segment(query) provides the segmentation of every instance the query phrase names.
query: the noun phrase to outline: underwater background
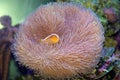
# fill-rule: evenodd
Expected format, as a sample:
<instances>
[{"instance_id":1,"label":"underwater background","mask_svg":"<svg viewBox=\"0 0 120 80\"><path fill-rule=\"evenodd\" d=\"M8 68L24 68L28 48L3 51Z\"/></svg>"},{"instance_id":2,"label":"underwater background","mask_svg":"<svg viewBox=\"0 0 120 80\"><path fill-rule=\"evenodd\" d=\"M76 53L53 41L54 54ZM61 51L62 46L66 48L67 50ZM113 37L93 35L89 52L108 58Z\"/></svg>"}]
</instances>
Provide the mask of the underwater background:
<instances>
[{"instance_id":1,"label":"underwater background","mask_svg":"<svg viewBox=\"0 0 120 80\"><path fill-rule=\"evenodd\" d=\"M30 13L34 11L35 9L41 5L46 4L50 2L74 2L79 3L87 8L89 8L93 10L97 15L101 22L104 28L105 33L105 37L104 48L102 52L103 56L101 59L101 60L96 68L93 72L93 75L91 75L97 77L95 78L91 78L84 76L83 76L79 78L71 79L72 80L95 80L93 79L100 80L120 80L120 0L0 0L0 23L2 22L2 16L7 16L7 19L11 18L12 20L12 24L9 26L15 27L22 23L29 14ZM0 71L2 76L0 76L1 79L0 80L36 80L44 80L43 78L35 74L33 74L33 71L24 67L25 66L20 65L19 62L15 61L15 59L13 53L8 54L4 54L8 52L2 52L2 50L7 51L9 52L5 46L5 48L0 45ZM4 24L0 24L0 31L2 32L3 27L4 29ZM0 44L2 44L2 41L0 37ZM3 75L5 78L2 79ZM6 24L8 24L7 22L6 20ZM115 59L112 58L115 57ZM8 67L8 71L7 69ZM1 68L2 67L4 68Z\"/></svg>"}]
</instances>

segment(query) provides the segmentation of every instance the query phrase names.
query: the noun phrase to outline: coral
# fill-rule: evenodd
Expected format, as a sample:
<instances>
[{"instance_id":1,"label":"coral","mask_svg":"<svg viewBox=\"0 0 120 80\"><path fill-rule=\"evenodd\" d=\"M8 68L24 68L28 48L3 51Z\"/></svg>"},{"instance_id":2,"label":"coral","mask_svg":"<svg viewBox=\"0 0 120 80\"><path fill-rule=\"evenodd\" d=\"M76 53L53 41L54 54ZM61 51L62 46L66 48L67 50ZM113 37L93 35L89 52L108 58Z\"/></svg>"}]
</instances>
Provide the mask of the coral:
<instances>
[{"instance_id":1,"label":"coral","mask_svg":"<svg viewBox=\"0 0 120 80\"><path fill-rule=\"evenodd\" d=\"M87 9L82 6L78 4L72 3L52 3L45 5L41 6L34 12L28 16L24 23L20 25L19 31L15 39L17 41L15 41L13 50L17 60L18 61L24 65L34 70L39 74L46 78L50 78L50 77L58 79L72 77L81 74L87 74L91 72L95 67L99 61L99 59L101 55L102 45L103 47L104 35L103 28L100 22L95 14L89 9ZM54 35L57 35L59 39L57 40L60 40L54 43L55 44L44 43L40 40L45 40L46 42L46 38L51 41L51 35L53 35L53 37L58 38Z\"/></svg>"},{"instance_id":2,"label":"coral","mask_svg":"<svg viewBox=\"0 0 120 80\"><path fill-rule=\"evenodd\" d=\"M11 51L10 47L13 41L14 41L13 37L15 33L17 30L16 26L17 28L19 25L19 24L14 27L12 26L11 17L7 15L0 17L0 22L3 26L5 28L1 29L0 30L0 80L7 80L8 79L9 67L11 52Z\"/></svg>"},{"instance_id":3,"label":"coral","mask_svg":"<svg viewBox=\"0 0 120 80\"><path fill-rule=\"evenodd\" d=\"M112 8L105 8L103 11L105 14L108 20L108 21L113 22L117 21L117 16L114 9Z\"/></svg>"}]
</instances>

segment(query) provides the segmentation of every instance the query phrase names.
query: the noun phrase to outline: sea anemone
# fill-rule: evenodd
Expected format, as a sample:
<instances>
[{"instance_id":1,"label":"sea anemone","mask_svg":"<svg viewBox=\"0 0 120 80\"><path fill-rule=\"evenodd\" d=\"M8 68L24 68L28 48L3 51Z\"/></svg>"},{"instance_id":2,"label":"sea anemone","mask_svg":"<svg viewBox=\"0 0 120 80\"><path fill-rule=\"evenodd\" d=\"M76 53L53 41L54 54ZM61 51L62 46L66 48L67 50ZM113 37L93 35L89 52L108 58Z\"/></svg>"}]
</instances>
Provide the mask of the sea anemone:
<instances>
[{"instance_id":1,"label":"sea anemone","mask_svg":"<svg viewBox=\"0 0 120 80\"><path fill-rule=\"evenodd\" d=\"M100 22L95 14L89 9L87 9L80 5L75 3L49 3L49 4L41 6L35 11L27 17L27 18L21 25L15 39L14 48L14 53L16 57L17 61L18 61L22 64L36 71L37 73L46 78L50 78L61 79L73 77L79 74L87 74L91 72L95 67L99 61L99 59L101 55L102 45L103 47L104 35L103 28Z\"/></svg>"}]
</instances>

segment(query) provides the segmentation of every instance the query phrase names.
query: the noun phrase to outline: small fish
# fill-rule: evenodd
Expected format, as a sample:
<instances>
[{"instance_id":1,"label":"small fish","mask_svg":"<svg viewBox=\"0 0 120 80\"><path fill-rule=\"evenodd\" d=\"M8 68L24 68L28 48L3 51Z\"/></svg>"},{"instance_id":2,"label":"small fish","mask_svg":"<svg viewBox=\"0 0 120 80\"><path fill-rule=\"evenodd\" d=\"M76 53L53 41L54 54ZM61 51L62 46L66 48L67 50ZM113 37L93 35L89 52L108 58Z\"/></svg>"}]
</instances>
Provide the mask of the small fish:
<instances>
[{"instance_id":1,"label":"small fish","mask_svg":"<svg viewBox=\"0 0 120 80\"><path fill-rule=\"evenodd\" d=\"M43 39L40 39L40 43L41 42L49 44L55 44L59 42L59 36L56 34L51 34L49 35Z\"/></svg>"}]
</instances>

